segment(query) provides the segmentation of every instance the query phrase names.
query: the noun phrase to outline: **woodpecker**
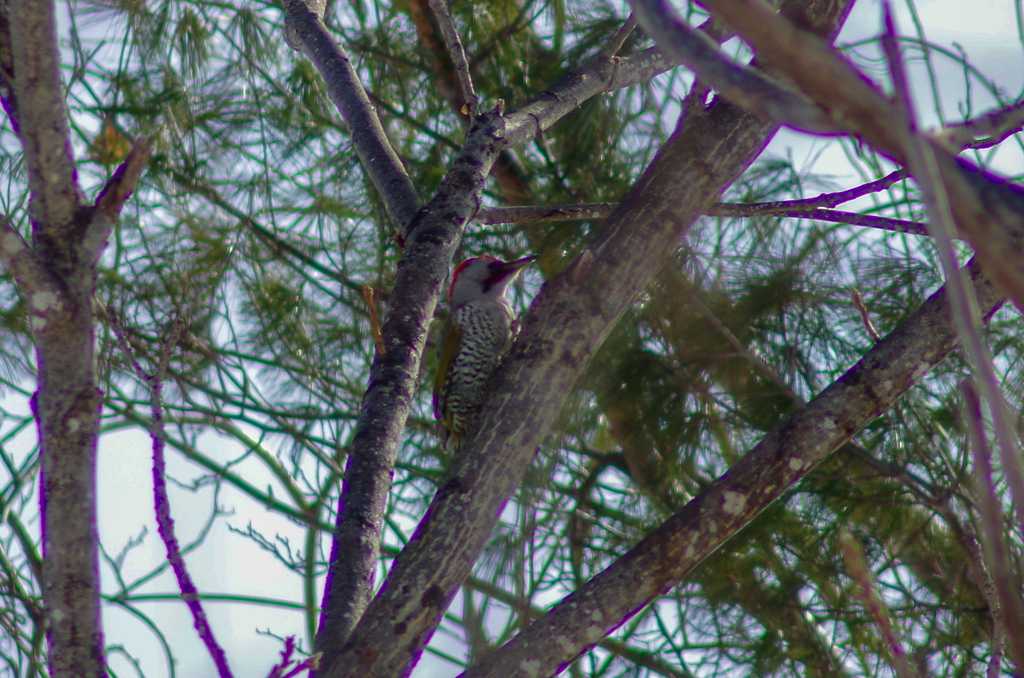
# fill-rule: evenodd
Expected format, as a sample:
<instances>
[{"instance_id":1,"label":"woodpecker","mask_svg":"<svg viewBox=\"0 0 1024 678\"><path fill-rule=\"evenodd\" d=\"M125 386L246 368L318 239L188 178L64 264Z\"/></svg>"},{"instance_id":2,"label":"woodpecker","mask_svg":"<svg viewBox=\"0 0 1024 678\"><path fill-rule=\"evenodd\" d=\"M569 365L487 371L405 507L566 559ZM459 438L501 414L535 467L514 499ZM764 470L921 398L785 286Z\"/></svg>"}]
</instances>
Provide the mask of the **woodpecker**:
<instances>
[{"instance_id":1,"label":"woodpecker","mask_svg":"<svg viewBox=\"0 0 1024 678\"><path fill-rule=\"evenodd\" d=\"M433 393L433 413L444 429L443 442L445 447L451 440L457 450L461 438L481 404L484 386L513 341L515 318L505 294L508 285L535 256L529 256L506 262L489 254L464 260L454 270L448 292L449 319L444 330Z\"/></svg>"}]
</instances>

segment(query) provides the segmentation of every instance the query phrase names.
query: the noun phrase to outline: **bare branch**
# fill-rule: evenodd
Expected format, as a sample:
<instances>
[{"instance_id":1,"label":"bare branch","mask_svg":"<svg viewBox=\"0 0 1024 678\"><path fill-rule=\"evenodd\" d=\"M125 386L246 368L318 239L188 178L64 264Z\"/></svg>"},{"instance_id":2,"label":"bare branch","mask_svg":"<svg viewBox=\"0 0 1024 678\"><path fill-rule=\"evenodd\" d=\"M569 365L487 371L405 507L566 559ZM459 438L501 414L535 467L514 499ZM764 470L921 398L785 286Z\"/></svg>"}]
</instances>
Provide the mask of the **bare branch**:
<instances>
[{"instance_id":1,"label":"bare branch","mask_svg":"<svg viewBox=\"0 0 1024 678\"><path fill-rule=\"evenodd\" d=\"M617 203L583 203L581 204L547 205L534 206L530 205L491 207L481 209L476 218L481 224L493 224L550 222L584 220L599 220L607 218L617 207Z\"/></svg>"},{"instance_id":2,"label":"bare branch","mask_svg":"<svg viewBox=\"0 0 1024 678\"><path fill-rule=\"evenodd\" d=\"M368 308L370 319L371 330L375 346L377 351L382 354L386 351L383 340L383 334L379 318L375 295L375 291L373 287L369 285L362 285L361 290L363 298Z\"/></svg>"},{"instance_id":3,"label":"bare branch","mask_svg":"<svg viewBox=\"0 0 1024 678\"><path fill-rule=\"evenodd\" d=\"M635 0L633 4L639 20L645 31L654 38L661 50L687 65L700 80L719 91L726 97L758 115L767 121L782 121L800 130L822 133L836 133L836 125L824 112L800 94L792 92L754 68L740 66L723 55L717 43L679 18L665 0Z\"/></svg>"},{"instance_id":4,"label":"bare branch","mask_svg":"<svg viewBox=\"0 0 1024 678\"><path fill-rule=\"evenodd\" d=\"M138 138L134 142L128 155L105 184L97 196L94 205L96 209L105 213L111 220L115 220L119 215L125 203L134 191L140 177L148 162L152 150L153 138Z\"/></svg>"},{"instance_id":5,"label":"bare branch","mask_svg":"<svg viewBox=\"0 0 1024 678\"><path fill-rule=\"evenodd\" d=\"M591 647L595 641L617 627L664 590L682 580L704 560L864 426L888 408L957 346L957 334L950 321L946 289L941 290L878 343L853 367L809 403L779 425L721 477L617 561L555 607L547 615L465 674L472 677L509 675L510 667L533 667L540 676L552 674ZM969 269L978 299L988 316L1001 304L1001 293L971 265Z\"/></svg>"},{"instance_id":6,"label":"bare branch","mask_svg":"<svg viewBox=\"0 0 1024 678\"><path fill-rule=\"evenodd\" d=\"M134 142L130 152L103 187L95 200L93 216L82 237L82 246L89 261L97 263L105 248L110 232L115 226L124 205L133 192L150 156L153 140L149 138L139 138Z\"/></svg>"},{"instance_id":7,"label":"bare branch","mask_svg":"<svg viewBox=\"0 0 1024 678\"><path fill-rule=\"evenodd\" d=\"M429 6L435 18L446 47L448 55L452 63L459 89L459 95L462 100L457 108L462 115L471 116L475 114L477 105L477 97L473 84L468 61L459 35L448 7L447 0L429 0Z\"/></svg>"},{"instance_id":8,"label":"bare branch","mask_svg":"<svg viewBox=\"0 0 1024 678\"><path fill-rule=\"evenodd\" d=\"M877 229L921 235L930 235L925 224L908 220L837 210L811 208L807 200L793 200L768 203L720 203L707 210L706 214L710 216L732 217L779 216L849 224ZM597 220L609 217L617 207L617 203L591 203L587 204L540 206L508 206L482 209L477 218L484 224L516 223L528 223L549 221Z\"/></svg>"},{"instance_id":9,"label":"bare branch","mask_svg":"<svg viewBox=\"0 0 1024 678\"><path fill-rule=\"evenodd\" d=\"M409 412L429 324L459 236L467 220L476 214L480 206L480 191L497 153L511 145L524 143L597 94L630 81L616 78L622 67L597 54L576 72L516 111L502 117L500 108L478 117L463 148L431 202L420 211L408 228L409 235L391 296L392 303L383 327L385 354L377 354L348 459L325 588L317 648L323 652L324 676L355 666L338 655L367 603L379 551L381 525L400 435ZM665 65L660 58L640 61L630 77ZM766 134L759 126L754 131L744 129L739 133L746 144L749 134ZM391 662L404 649L393 642Z\"/></svg>"},{"instance_id":10,"label":"bare branch","mask_svg":"<svg viewBox=\"0 0 1024 678\"><path fill-rule=\"evenodd\" d=\"M870 316L869 312L858 289L851 290L851 299L854 306L858 312L861 318L862 324L871 339L876 342L881 338Z\"/></svg>"},{"instance_id":11,"label":"bare branch","mask_svg":"<svg viewBox=\"0 0 1024 678\"><path fill-rule=\"evenodd\" d=\"M1024 99L1004 107L999 108L967 121L948 125L938 134L942 139L957 148L987 148L998 144L1009 136L1021 130L1024 125Z\"/></svg>"},{"instance_id":12,"label":"bare branch","mask_svg":"<svg viewBox=\"0 0 1024 678\"><path fill-rule=\"evenodd\" d=\"M623 46L635 29L637 24L637 20L635 14L631 13L624 24L618 29L604 49L602 53L609 59L617 57Z\"/></svg>"},{"instance_id":13,"label":"bare branch","mask_svg":"<svg viewBox=\"0 0 1024 678\"><path fill-rule=\"evenodd\" d=\"M364 169L379 192L391 218L401 233L406 232L419 207L419 198L410 178L392 146L357 74L344 50L335 42L318 16L301 0L284 0L286 26L299 40L304 52L323 77L329 95L348 125L354 146Z\"/></svg>"},{"instance_id":14,"label":"bare branch","mask_svg":"<svg viewBox=\"0 0 1024 678\"><path fill-rule=\"evenodd\" d=\"M14 85L18 109L17 115L27 168L30 194L30 214L35 223L47 224L50 228L64 230L70 229L82 197L72 152L62 83L53 3L47 0L36 2L14 2L10 4L9 17L15 80Z\"/></svg>"},{"instance_id":15,"label":"bare branch","mask_svg":"<svg viewBox=\"0 0 1024 678\"><path fill-rule=\"evenodd\" d=\"M411 222L403 255L399 263L389 309L382 329L384 350L376 353L371 370L370 381L348 455L324 593L316 648L323 653L323 676L338 670L337 656L369 601L379 554L382 525L399 441L412 403L427 331L463 227L479 207L480 194L496 155L505 147L502 112L498 109L477 117L464 146L432 199Z\"/></svg>"},{"instance_id":16,"label":"bare branch","mask_svg":"<svg viewBox=\"0 0 1024 678\"><path fill-rule=\"evenodd\" d=\"M579 270L575 267L548 283L524 321L522 335L496 376L487 415L467 437L452 479L440 489L413 539L396 560L385 583L353 633L360 643L348 645L334 663L325 663L325 675L398 675L418 656L455 591L468 574L475 555L485 543L501 505L523 476L543 432L551 426L562 402L604 334L633 298L633 292L647 282L698 213L703 201L716 194L756 156L772 129L732 107L717 107L715 117L703 115L671 140L604 231L617 236L586 250L592 264ZM705 160L711 156L719 160L712 168Z\"/></svg>"}]
</instances>

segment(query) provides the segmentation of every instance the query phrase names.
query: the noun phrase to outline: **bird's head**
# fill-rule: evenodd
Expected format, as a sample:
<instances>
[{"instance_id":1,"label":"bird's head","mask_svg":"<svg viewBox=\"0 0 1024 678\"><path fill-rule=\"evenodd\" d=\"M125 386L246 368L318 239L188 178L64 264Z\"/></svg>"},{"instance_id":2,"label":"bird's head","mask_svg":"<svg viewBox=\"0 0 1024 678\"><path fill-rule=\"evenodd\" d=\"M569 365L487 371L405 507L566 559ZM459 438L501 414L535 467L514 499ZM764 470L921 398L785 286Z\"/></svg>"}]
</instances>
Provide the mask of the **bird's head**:
<instances>
[{"instance_id":1,"label":"bird's head","mask_svg":"<svg viewBox=\"0 0 1024 678\"><path fill-rule=\"evenodd\" d=\"M456 308L466 303L485 298L497 299L503 296L508 285L524 267L536 259L533 255L507 262L490 255L484 255L463 260L454 270L448 293L449 306Z\"/></svg>"}]
</instances>

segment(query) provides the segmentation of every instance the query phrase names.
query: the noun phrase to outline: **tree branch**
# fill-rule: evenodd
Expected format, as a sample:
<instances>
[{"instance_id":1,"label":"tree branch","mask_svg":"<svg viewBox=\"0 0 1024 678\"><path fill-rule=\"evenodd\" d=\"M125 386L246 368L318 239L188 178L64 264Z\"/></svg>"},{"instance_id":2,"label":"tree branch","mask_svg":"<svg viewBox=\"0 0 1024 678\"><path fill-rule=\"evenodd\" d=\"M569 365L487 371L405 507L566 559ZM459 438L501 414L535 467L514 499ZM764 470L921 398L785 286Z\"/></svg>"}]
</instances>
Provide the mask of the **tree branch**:
<instances>
[{"instance_id":1,"label":"tree branch","mask_svg":"<svg viewBox=\"0 0 1024 678\"><path fill-rule=\"evenodd\" d=\"M710 85L727 98L770 122L783 121L799 130L821 133L836 133L836 126L829 116L799 93L790 91L758 70L737 64L723 54L718 43L680 19L665 0L634 0L633 5L639 22L658 45L659 49L690 68L698 79Z\"/></svg>"},{"instance_id":2,"label":"tree branch","mask_svg":"<svg viewBox=\"0 0 1024 678\"><path fill-rule=\"evenodd\" d=\"M682 580L703 561L875 417L883 412L957 346L957 335L950 321L946 289L941 289L816 398L778 426L721 477L617 561L555 607L547 615L465 674L472 677L512 675L530 669L541 675L552 675L671 586ZM971 265L969 269L980 304L988 316L1001 304L1001 293Z\"/></svg>"},{"instance_id":3,"label":"tree branch","mask_svg":"<svg viewBox=\"0 0 1024 678\"><path fill-rule=\"evenodd\" d=\"M125 203L133 192L149 159L152 149L153 140L149 138L139 138L134 142L128 155L105 184L95 199L93 217L87 227L83 237L83 246L90 261L97 263L106 246L109 235L116 222Z\"/></svg>"},{"instance_id":4,"label":"tree branch","mask_svg":"<svg viewBox=\"0 0 1024 678\"><path fill-rule=\"evenodd\" d=\"M348 459L326 582L316 648L324 653L323 675L331 675L349 665L337 658L366 605L379 552L381 525L401 433L409 413L427 331L451 259L465 223L480 207L479 191L494 162L494 153L529 140L539 131L546 129L590 98L625 80L615 80L621 68L600 54L533 101L503 117L499 109L478 118L464 146L431 202L423 208L409 225L405 251L399 264L388 316L383 327L385 352L376 356ZM630 72L649 72L651 61L642 61L643 68Z\"/></svg>"},{"instance_id":5,"label":"tree branch","mask_svg":"<svg viewBox=\"0 0 1024 678\"><path fill-rule=\"evenodd\" d=\"M14 88L18 108L17 115L28 174L31 218L35 224L44 223L62 231L70 229L82 196L74 163L60 73L60 64L53 3L48 1L11 3L9 11L11 46L15 74Z\"/></svg>"},{"instance_id":6,"label":"tree branch","mask_svg":"<svg viewBox=\"0 0 1024 678\"><path fill-rule=\"evenodd\" d=\"M432 199L411 222L408 237L397 271L389 311L383 327L384 350L376 353L345 470L322 605L321 619L316 648L323 653L324 675L329 675L332 662L366 607L373 588L373 579L379 555L381 531L399 441L413 400L422 352L433 313L463 226L479 207L479 196L496 155L504 146L502 113L499 108L476 118L466 143Z\"/></svg>"},{"instance_id":7,"label":"tree branch","mask_svg":"<svg viewBox=\"0 0 1024 678\"><path fill-rule=\"evenodd\" d=\"M381 196L389 215L401 233L405 233L419 207L419 198L410 178L393 148L352 64L342 47L333 40L320 18L301 0L284 0L286 29L298 38L304 53L321 74L330 97L348 125L353 143L363 168Z\"/></svg>"},{"instance_id":8,"label":"tree branch","mask_svg":"<svg viewBox=\"0 0 1024 678\"><path fill-rule=\"evenodd\" d=\"M849 224L884 230L922 235L929 235L927 226L919 222L839 210L810 208L804 199L771 203L718 203L706 211L707 215L726 217L781 216ZM532 223L546 221L596 220L607 218L617 209L617 203L590 203L588 204L540 206L507 206L482 209L477 218L482 224L516 223Z\"/></svg>"},{"instance_id":9,"label":"tree branch","mask_svg":"<svg viewBox=\"0 0 1024 678\"><path fill-rule=\"evenodd\" d=\"M430 8L434 16L445 44L448 56L451 61L458 86L461 100L456 109L463 115L471 116L476 113L477 97L473 84L468 61L459 35L448 7L447 0L428 0Z\"/></svg>"}]
</instances>

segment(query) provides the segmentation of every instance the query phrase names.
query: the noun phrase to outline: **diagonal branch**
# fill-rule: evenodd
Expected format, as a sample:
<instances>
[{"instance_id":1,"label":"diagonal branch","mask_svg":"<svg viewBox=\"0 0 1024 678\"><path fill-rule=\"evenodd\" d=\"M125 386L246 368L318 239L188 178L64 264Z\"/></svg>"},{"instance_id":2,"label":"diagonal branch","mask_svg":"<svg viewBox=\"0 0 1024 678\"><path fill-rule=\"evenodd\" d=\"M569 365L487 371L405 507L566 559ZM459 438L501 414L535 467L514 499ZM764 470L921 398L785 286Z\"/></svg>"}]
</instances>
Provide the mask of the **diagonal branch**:
<instances>
[{"instance_id":1,"label":"diagonal branch","mask_svg":"<svg viewBox=\"0 0 1024 678\"><path fill-rule=\"evenodd\" d=\"M116 219L120 213L125 203L134 191L151 154L154 140L150 138L139 138L133 143L132 147L124 161L120 164L98 194L94 204L95 208L103 212L112 220Z\"/></svg>"},{"instance_id":2,"label":"diagonal branch","mask_svg":"<svg viewBox=\"0 0 1024 678\"><path fill-rule=\"evenodd\" d=\"M950 320L946 291L942 288L818 397L785 420L722 476L621 558L551 610L547 615L466 673L467 677L499 676L515 674L514 667L534 669L537 675L550 675L567 664L665 590L682 580L704 560L880 413L884 411L957 346L957 335ZM971 265L969 269L977 299L988 316L1001 304L1001 293Z\"/></svg>"},{"instance_id":3,"label":"diagonal branch","mask_svg":"<svg viewBox=\"0 0 1024 678\"><path fill-rule=\"evenodd\" d=\"M640 23L663 51L689 67L697 78L720 92L727 98L770 122L784 121L799 130L822 133L834 133L837 127L827 114L799 93L790 91L755 68L741 66L724 55L718 43L678 17L665 0L636 0L633 4Z\"/></svg>"},{"instance_id":4,"label":"diagonal branch","mask_svg":"<svg viewBox=\"0 0 1024 678\"><path fill-rule=\"evenodd\" d=\"M380 194L390 217L401 232L405 232L419 207L419 200L414 186L392 146L357 74L344 50L332 38L320 18L301 0L284 0L286 28L299 39L305 54L321 74L331 98L348 125L353 143L363 168Z\"/></svg>"},{"instance_id":5,"label":"diagonal branch","mask_svg":"<svg viewBox=\"0 0 1024 678\"><path fill-rule=\"evenodd\" d=\"M480 192L496 155L504 146L502 131L504 120L499 109L477 118L463 149L439 187L436 195L411 222L403 255L399 262L389 310L382 331L385 350L376 352L367 389L346 464L323 599L316 648L324 654L323 666L328 667L362 614L371 593L379 555L381 531L398 446L412 402L428 328L464 224L478 208Z\"/></svg>"},{"instance_id":6,"label":"diagonal branch","mask_svg":"<svg viewBox=\"0 0 1024 678\"><path fill-rule=\"evenodd\" d=\"M139 138L133 144L129 153L100 191L94 203L93 215L83 235L82 243L87 259L92 262L97 262L106 246L108 237L116 222L125 203L134 191L152 151L153 138Z\"/></svg>"},{"instance_id":7,"label":"diagonal branch","mask_svg":"<svg viewBox=\"0 0 1024 678\"><path fill-rule=\"evenodd\" d=\"M838 210L811 208L801 200L772 203L719 203L707 209L707 215L726 217L782 216L800 219L808 219L862 226L877 229L921 235L929 235L927 227L922 223L909 220ZM478 217L479 222L486 224L547 222L579 220L599 220L609 217L617 207L617 203L590 203L588 204L537 206L507 206L482 209ZM802 203L795 207L789 207L788 202Z\"/></svg>"},{"instance_id":8,"label":"diagonal branch","mask_svg":"<svg viewBox=\"0 0 1024 678\"><path fill-rule=\"evenodd\" d=\"M429 0L429 6L434 16L441 34L455 74L461 100L457 108L464 115L472 115L476 112L477 97L473 84L469 64L460 37L449 9L447 0Z\"/></svg>"}]
</instances>

